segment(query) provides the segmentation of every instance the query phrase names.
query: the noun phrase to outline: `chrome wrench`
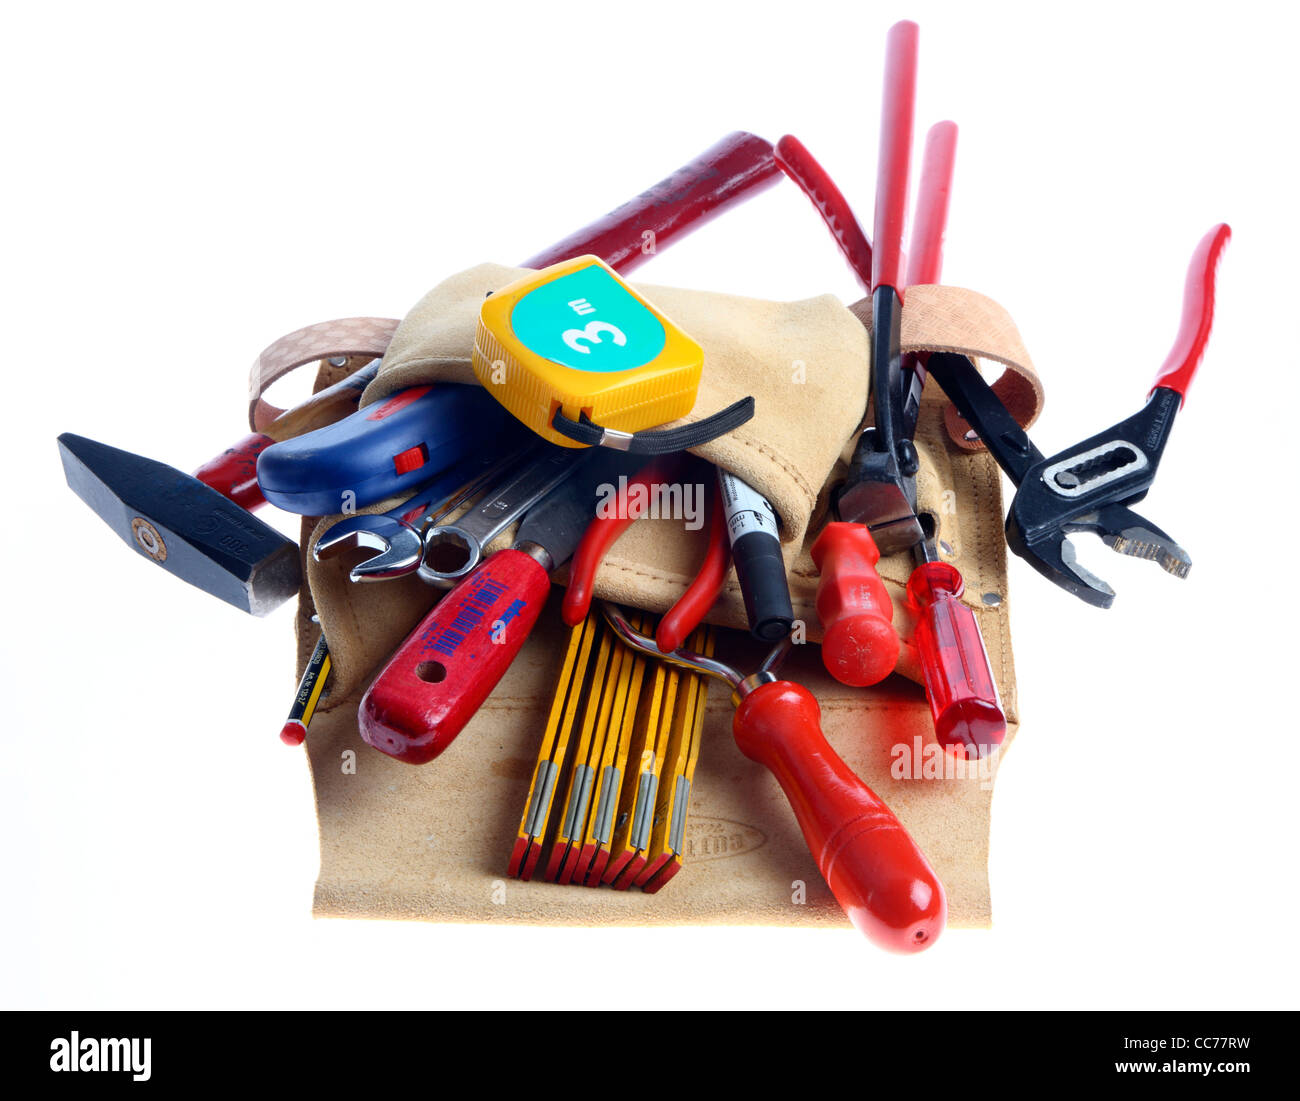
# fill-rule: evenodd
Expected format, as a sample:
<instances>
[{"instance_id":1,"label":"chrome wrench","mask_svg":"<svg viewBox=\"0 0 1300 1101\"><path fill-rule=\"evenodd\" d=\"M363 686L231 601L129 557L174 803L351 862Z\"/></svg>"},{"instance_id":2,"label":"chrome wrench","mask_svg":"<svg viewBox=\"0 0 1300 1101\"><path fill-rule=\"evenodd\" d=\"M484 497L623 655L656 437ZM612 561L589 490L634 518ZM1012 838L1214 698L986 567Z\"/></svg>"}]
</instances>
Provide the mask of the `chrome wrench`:
<instances>
[{"instance_id":1,"label":"chrome wrench","mask_svg":"<svg viewBox=\"0 0 1300 1101\"><path fill-rule=\"evenodd\" d=\"M523 461L517 473L498 488L485 495L480 503L452 524L431 526L425 534L423 557L418 566L418 573L427 583L443 586L456 581L472 571L483 557L483 548L518 520L540 500L568 479L590 455L591 449L576 449L545 445Z\"/></svg>"},{"instance_id":2,"label":"chrome wrench","mask_svg":"<svg viewBox=\"0 0 1300 1101\"><path fill-rule=\"evenodd\" d=\"M403 503L384 513L348 516L332 525L315 544L312 557L318 562L326 561L347 550L358 548L374 550L378 553L353 566L348 576L355 582L387 580L416 572L423 555L425 530L483 492L536 449L525 447L515 449L503 456L488 454L455 465Z\"/></svg>"}]
</instances>

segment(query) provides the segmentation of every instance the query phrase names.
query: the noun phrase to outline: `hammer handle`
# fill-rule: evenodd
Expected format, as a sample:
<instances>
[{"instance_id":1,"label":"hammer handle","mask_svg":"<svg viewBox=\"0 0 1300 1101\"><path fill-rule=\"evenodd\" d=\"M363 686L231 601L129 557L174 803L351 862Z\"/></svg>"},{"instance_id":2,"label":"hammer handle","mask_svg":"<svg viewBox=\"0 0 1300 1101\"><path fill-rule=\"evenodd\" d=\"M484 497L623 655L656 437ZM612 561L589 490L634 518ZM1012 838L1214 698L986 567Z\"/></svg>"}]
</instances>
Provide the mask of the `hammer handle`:
<instances>
[{"instance_id":1,"label":"hammer handle","mask_svg":"<svg viewBox=\"0 0 1300 1101\"><path fill-rule=\"evenodd\" d=\"M596 254L621 274L630 271L654 255L657 249L696 229L753 192L774 184L780 175L771 144L758 136L740 131L729 134L692 161L630 201L523 262L522 267L541 268L585 254ZM329 425L354 411L366 386L376 377L380 361L375 359L361 369L282 414L261 433L250 434L199 468L194 476L251 511L265 502L256 481L256 457L271 444Z\"/></svg>"}]
</instances>

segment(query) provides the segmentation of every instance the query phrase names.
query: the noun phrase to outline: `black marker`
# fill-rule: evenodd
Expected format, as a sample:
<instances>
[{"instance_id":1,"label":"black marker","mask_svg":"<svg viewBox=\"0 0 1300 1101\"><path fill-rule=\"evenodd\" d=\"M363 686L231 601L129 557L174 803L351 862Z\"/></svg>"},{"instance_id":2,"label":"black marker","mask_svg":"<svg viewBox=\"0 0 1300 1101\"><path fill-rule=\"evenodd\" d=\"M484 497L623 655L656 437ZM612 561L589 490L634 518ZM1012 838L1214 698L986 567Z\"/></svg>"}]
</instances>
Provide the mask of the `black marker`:
<instances>
[{"instance_id":1,"label":"black marker","mask_svg":"<svg viewBox=\"0 0 1300 1101\"><path fill-rule=\"evenodd\" d=\"M719 468L718 474L732 554L742 592L751 634L760 641L777 642L789 634L793 623L793 611L774 510L766 499L741 479Z\"/></svg>"}]
</instances>

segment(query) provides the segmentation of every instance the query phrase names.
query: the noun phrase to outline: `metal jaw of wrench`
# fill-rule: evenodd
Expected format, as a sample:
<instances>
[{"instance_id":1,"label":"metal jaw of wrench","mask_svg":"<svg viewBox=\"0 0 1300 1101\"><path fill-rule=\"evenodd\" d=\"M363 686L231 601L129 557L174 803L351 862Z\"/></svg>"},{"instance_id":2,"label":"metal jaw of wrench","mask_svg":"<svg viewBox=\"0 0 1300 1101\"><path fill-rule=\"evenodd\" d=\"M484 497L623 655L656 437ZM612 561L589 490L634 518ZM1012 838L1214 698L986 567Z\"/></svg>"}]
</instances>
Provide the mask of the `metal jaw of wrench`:
<instances>
[{"instance_id":1,"label":"metal jaw of wrench","mask_svg":"<svg viewBox=\"0 0 1300 1101\"><path fill-rule=\"evenodd\" d=\"M1171 537L1129 507L1143 499L1151 486L1176 415L1203 355L1212 322L1215 270L1231 231L1224 224L1210 231L1199 245L1188 272L1181 330L1142 411L1046 459L967 358L949 354L930 356L928 369L1018 488L1006 519L1006 535L1010 548L1047 578L1089 604L1106 609L1114 602L1114 589L1079 564L1069 534L1091 531L1115 552L1155 561L1175 576L1186 577L1191 565L1190 557Z\"/></svg>"},{"instance_id":2,"label":"metal jaw of wrench","mask_svg":"<svg viewBox=\"0 0 1300 1101\"><path fill-rule=\"evenodd\" d=\"M383 513L348 516L331 526L316 543L312 553L317 563L329 560L348 550L365 549L377 552L352 568L349 575L353 582L379 581L405 576L417 570L423 558L426 529L485 491L507 474L529 453L529 448L519 448L500 456L482 456L454 466L398 506Z\"/></svg>"},{"instance_id":3,"label":"metal jaw of wrench","mask_svg":"<svg viewBox=\"0 0 1300 1101\"><path fill-rule=\"evenodd\" d=\"M472 572L483 558L483 550L491 541L524 516L532 507L571 477L591 456L595 449L577 450L542 443L513 464L514 472L484 496L478 504L452 524L430 526L425 535L423 556L418 566L419 576L430 584L447 587Z\"/></svg>"}]
</instances>

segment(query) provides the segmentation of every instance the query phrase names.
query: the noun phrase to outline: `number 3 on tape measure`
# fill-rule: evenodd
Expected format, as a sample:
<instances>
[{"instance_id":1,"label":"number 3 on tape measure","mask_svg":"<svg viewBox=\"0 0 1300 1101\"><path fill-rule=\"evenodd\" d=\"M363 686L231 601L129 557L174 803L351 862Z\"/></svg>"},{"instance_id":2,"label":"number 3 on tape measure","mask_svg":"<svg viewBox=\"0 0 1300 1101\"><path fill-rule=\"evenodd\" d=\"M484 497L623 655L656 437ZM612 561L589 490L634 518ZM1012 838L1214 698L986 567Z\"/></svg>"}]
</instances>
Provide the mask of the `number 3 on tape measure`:
<instances>
[{"instance_id":1,"label":"number 3 on tape measure","mask_svg":"<svg viewBox=\"0 0 1300 1101\"><path fill-rule=\"evenodd\" d=\"M583 340L596 345L603 342L600 334L609 333L613 344L624 347L627 342L626 334L616 326L602 321L591 321L582 330L570 328L562 334L563 341L577 352L589 354L590 348L582 345Z\"/></svg>"}]
</instances>

